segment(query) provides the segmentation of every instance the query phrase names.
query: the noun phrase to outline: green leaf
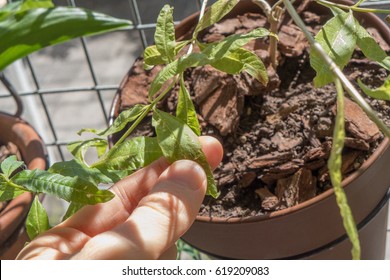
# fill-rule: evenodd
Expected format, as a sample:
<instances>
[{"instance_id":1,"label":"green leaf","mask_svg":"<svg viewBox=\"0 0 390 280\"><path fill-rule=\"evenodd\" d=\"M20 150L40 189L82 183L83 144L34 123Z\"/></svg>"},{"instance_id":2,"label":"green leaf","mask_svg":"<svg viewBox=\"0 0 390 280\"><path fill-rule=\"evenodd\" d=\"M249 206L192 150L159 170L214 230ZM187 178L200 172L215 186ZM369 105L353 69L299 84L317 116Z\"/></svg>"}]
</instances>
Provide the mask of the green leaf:
<instances>
[{"instance_id":1,"label":"green leaf","mask_svg":"<svg viewBox=\"0 0 390 280\"><path fill-rule=\"evenodd\" d=\"M174 59L175 53L175 34L173 18L173 9L169 5L165 5L160 12L157 20L156 31L154 37L157 49L161 55L164 62L170 62Z\"/></svg>"},{"instance_id":2,"label":"green leaf","mask_svg":"<svg viewBox=\"0 0 390 280\"><path fill-rule=\"evenodd\" d=\"M84 206L83 204L75 203L76 202L71 202L69 205L67 210L65 214L62 219L62 221L64 221L73 215Z\"/></svg>"},{"instance_id":3,"label":"green leaf","mask_svg":"<svg viewBox=\"0 0 390 280\"><path fill-rule=\"evenodd\" d=\"M342 187L342 174L341 170L342 162L342 152L344 145L345 135L344 112L344 95L343 88L339 79L336 79L337 97L337 108L336 121L333 136L333 143L330 157L328 161L328 167L332 184L334 189L337 203L340 209L340 213L343 220L344 227L353 245L352 252L353 259L360 259L360 247L357 229L350 207L349 207L346 195Z\"/></svg>"},{"instance_id":4,"label":"green leaf","mask_svg":"<svg viewBox=\"0 0 390 280\"><path fill-rule=\"evenodd\" d=\"M95 164L91 166L96 168L115 181L122 178L132 173L138 169L146 166L163 156L163 155L159 146L156 138L141 136L126 140L117 146L115 146L102 158ZM121 178L116 178L116 176L120 176ZM109 171L114 171L113 173Z\"/></svg>"},{"instance_id":5,"label":"green leaf","mask_svg":"<svg viewBox=\"0 0 390 280\"><path fill-rule=\"evenodd\" d=\"M167 63L166 62L163 58L161 54L158 50L155 44L151 46L148 46L144 51L144 64L146 69L148 69L155 65L159 65ZM191 41L187 40L185 41L177 42L176 46L175 47L175 56L181 51L183 47L184 47Z\"/></svg>"},{"instance_id":6,"label":"green leaf","mask_svg":"<svg viewBox=\"0 0 390 280\"><path fill-rule=\"evenodd\" d=\"M78 160L72 159L74 160L62 162L58 162L54 164L49 168L48 172L52 173L56 173L65 176L73 177L77 177L85 181L91 182L95 185L98 185L100 183L113 183L113 181L96 168L89 167L83 163Z\"/></svg>"},{"instance_id":7,"label":"green leaf","mask_svg":"<svg viewBox=\"0 0 390 280\"><path fill-rule=\"evenodd\" d=\"M50 8L54 7L54 5L51 0L24 0L26 1L22 1L12 2L7 4L3 7L0 10L0 21L1 21L8 17L17 13L19 13L35 8Z\"/></svg>"},{"instance_id":8,"label":"green leaf","mask_svg":"<svg viewBox=\"0 0 390 280\"><path fill-rule=\"evenodd\" d=\"M37 236L42 233L50 229L49 221L47 213L45 209L40 202L38 196L35 196L31 207L29 212L27 216L26 225L26 230L30 240L32 240Z\"/></svg>"},{"instance_id":9,"label":"green leaf","mask_svg":"<svg viewBox=\"0 0 390 280\"><path fill-rule=\"evenodd\" d=\"M84 155L87 149L91 147L92 147L96 148L98 153L98 157L102 156L105 152L107 149L108 145L107 140L98 138L88 139L90 140L72 142L67 145L67 147L70 153L77 159L82 162L86 162L84 160Z\"/></svg>"},{"instance_id":10,"label":"green leaf","mask_svg":"<svg viewBox=\"0 0 390 280\"><path fill-rule=\"evenodd\" d=\"M132 122L138 118L140 114L141 115L145 108L145 105L137 104L131 108L120 113L119 115L111 126L105 129L98 130L94 129L83 129L78 132L79 136L80 135L85 132L88 132L93 133L99 136L105 137L109 135L111 135L120 131L124 129L128 123Z\"/></svg>"},{"instance_id":11,"label":"green leaf","mask_svg":"<svg viewBox=\"0 0 390 280\"><path fill-rule=\"evenodd\" d=\"M13 184L4 176L5 175L0 173L0 201L7 201L13 199L27 191L24 187Z\"/></svg>"},{"instance_id":12,"label":"green leaf","mask_svg":"<svg viewBox=\"0 0 390 280\"><path fill-rule=\"evenodd\" d=\"M13 172L17 170L19 168L25 165L26 164L22 161L18 161L16 156L14 155L5 159L1 164L0 168L6 178L10 178L11 177Z\"/></svg>"},{"instance_id":13,"label":"green leaf","mask_svg":"<svg viewBox=\"0 0 390 280\"><path fill-rule=\"evenodd\" d=\"M181 120L165 112L155 109L153 116L153 126L155 127L157 136L158 143L164 155L168 161L172 162L183 159L193 160L202 166L206 174L208 183L207 194L211 195L216 198L219 194L217 187L214 180L212 171L201 148L201 145L196 134Z\"/></svg>"},{"instance_id":14,"label":"green leaf","mask_svg":"<svg viewBox=\"0 0 390 280\"><path fill-rule=\"evenodd\" d=\"M110 200L115 196L110 191L104 190L99 190L95 185L90 182L84 181L78 178L69 177L58 174L53 174L49 172L40 170L24 170L13 177L11 181L16 184L23 186L32 192L39 193L44 193L54 195L69 202L76 202L82 204L95 204L105 202Z\"/></svg>"},{"instance_id":15,"label":"green leaf","mask_svg":"<svg viewBox=\"0 0 390 280\"><path fill-rule=\"evenodd\" d=\"M79 8L67 7L59 7L55 8L43 8L33 9L11 15L4 20L0 22L0 36L1 40L0 49L0 71L12 62L46 46L53 45L78 37L92 35L125 28L130 26L131 22L114 18L106 15Z\"/></svg>"},{"instance_id":16,"label":"green leaf","mask_svg":"<svg viewBox=\"0 0 390 280\"><path fill-rule=\"evenodd\" d=\"M356 21L357 31L356 33L357 37L357 43L358 47L362 50L363 54L369 59L378 62L381 66L390 71L390 58L386 53L375 40L366 30L366 29L359 24L357 20L354 21Z\"/></svg>"},{"instance_id":17,"label":"green leaf","mask_svg":"<svg viewBox=\"0 0 390 280\"><path fill-rule=\"evenodd\" d=\"M240 0L220 0L215 3L207 10L206 11L204 15L197 25L193 34L193 38L196 38L199 32L204 29L216 23L221 20L224 16L230 12L239 1Z\"/></svg>"},{"instance_id":18,"label":"green leaf","mask_svg":"<svg viewBox=\"0 0 390 280\"><path fill-rule=\"evenodd\" d=\"M390 101L390 75L386 80L382 86L376 89L371 89L362 83L362 82L359 78L358 81L359 87L362 89L365 94L376 99Z\"/></svg>"},{"instance_id":19,"label":"green leaf","mask_svg":"<svg viewBox=\"0 0 390 280\"><path fill-rule=\"evenodd\" d=\"M316 41L320 44L331 59L342 69L350 60L356 45L356 21L353 15L352 11L348 12L340 12L326 23L315 37ZM320 87L332 82L333 82L333 74L328 65L323 60L321 56L312 47L310 54L310 64L315 70L317 74L314 80L314 84L316 87Z\"/></svg>"},{"instance_id":20,"label":"green leaf","mask_svg":"<svg viewBox=\"0 0 390 280\"><path fill-rule=\"evenodd\" d=\"M210 65L219 70L229 74L237 74L243 71L247 72L251 76L256 79L264 85L268 84L268 76L266 68L260 58L255 54L250 51L243 48L240 48L223 57L219 60L210 64Z\"/></svg>"},{"instance_id":21,"label":"green leaf","mask_svg":"<svg viewBox=\"0 0 390 280\"><path fill-rule=\"evenodd\" d=\"M177 106L176 113L176 117L180 119L190 127L198 137L201 133L200 126L197 117L196 111L187 89L185 86L183 75L181 75L179 93Z\"/></svg>"}]
</instances>

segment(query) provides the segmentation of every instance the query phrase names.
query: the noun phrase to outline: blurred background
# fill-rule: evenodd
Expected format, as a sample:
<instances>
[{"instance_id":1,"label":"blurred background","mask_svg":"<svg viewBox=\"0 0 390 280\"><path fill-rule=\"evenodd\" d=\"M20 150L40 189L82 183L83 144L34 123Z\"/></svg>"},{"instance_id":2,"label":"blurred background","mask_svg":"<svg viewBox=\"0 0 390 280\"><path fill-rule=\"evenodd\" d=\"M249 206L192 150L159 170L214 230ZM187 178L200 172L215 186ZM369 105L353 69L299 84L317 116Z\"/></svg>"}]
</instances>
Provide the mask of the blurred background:
<instances>
[{"instance_id":1,"label":"blurred background","mask_svg":"<svg viewBox=\"0 0 390 280\"><path fill-rule=\"evenodd\" d=\"M66 148L67 142L76 141L83 139L75 133L82 128L103 128L107 126L107 121L113 97L122 79L130 68L134 61L142 52L145 47L153 43L153 36L155 29L155 22L160 10L166 3L174 7L174 20L178 22L200 9L201 0L60 0L53 0L56 5L84 7L113 16L133 21L135 27L130 30L112 32L108 34L73 40L67 43L47 48L13 64L6 69L5 73L22 97L25 107L22 117L34 126L46 143L50 164L59 161L70 159L71 155ZM52 225L61 220L66 205L50 197L43 202L50 211L50 218ZM16 106L8 91L0 83L0 110L13 114L16 110ZM378 0L374 1L366 1L365 5L386 8L390 8L390 1ZM183 251L187 251L187 257L192 258L207 257L188 247L182 247ZM386 259L390 259L390 230L388 230ZM1 7L7 0L0 0ZM95 155L89 154L91 160ZM209 1L210 5L216 1Z\"/></svg>"}]
</instances>

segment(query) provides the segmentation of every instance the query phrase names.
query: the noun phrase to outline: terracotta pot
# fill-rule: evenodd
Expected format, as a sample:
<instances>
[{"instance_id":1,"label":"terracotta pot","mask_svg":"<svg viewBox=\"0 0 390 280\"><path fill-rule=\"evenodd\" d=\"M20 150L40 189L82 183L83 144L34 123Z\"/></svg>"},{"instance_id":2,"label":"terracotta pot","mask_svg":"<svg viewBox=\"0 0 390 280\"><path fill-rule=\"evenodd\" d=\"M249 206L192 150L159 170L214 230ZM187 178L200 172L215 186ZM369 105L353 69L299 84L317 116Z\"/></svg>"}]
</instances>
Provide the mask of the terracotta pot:
<instances>
[{"instance_id":1,"label":"terracotta pot","mask_svg":"<svg viewBox=\"0 0 390 280\"><path fill-rule=\"evenodd\" d=\"M11 142L17 145L24 161L27 165L28 169L46 169L46 157L43 142L35 130L27 123L21 119L6 114L0 113L0 143L6 143ZM0 259L14 259L22 248L28 239L24 229L24 222L32 202L32 196L29 192L19 196L7 204L6 208L0 213Z\"/></svg>"},{"instance_id":2,"label":"terracotta pot","mask_svg":"<svg viewBox=\"0 0 390 280\"><path fill-rule=\"evenodd\" d=\"M292 258L337 259L351 258L349 241L345 238L345 233L333 190L329 190L305 202L290 208L274 212L269 215L243 218L227 218L205 217L198 216L192 227L183 237L186 242L206 253L222 258L245 259L281 259ZM387 169L390 159L389 140L385 139L369 159L355 172L343 181L343 185L356 222L359 226L359 231L361 235L362 259L383 259L385 250L388 196L386 195L390 182L390 174ZM375 27L390 45L390 30L379 18L371 14L359 14L358 18L365 27ZM176 35L179 39L188 34L197 21L198 13L183 20L176 28ZM241 1L231 13L226 16L229 18L249 12L260 12L259 8L250 1ZM122 82L120 89L114 99L111 112L112 119L118 115L120 94L121 90L127 85L128 75ZM312 2L309 9L323 14L330 13L327 9ZM340 0L335 2L350 4L350 2Z\"/></svg>"}]
</instances>

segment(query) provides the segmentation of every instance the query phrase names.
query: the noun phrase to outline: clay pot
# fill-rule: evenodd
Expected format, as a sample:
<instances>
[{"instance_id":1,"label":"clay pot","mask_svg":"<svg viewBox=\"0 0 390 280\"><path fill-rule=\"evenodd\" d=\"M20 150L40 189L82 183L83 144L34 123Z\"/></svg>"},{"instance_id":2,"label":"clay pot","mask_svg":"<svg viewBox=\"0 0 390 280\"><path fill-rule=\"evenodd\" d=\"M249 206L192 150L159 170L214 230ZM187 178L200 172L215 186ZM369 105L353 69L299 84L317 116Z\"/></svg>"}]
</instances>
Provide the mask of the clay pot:
<instances>
[{"instance_id":1,"label":"clay pot","mask_svg":"<svg viewBox=\"0 0 390 280\"><path fill-rule=\"evenodd\" d=\"M204 252L219 258L246 259L351 259L351 246L346 236L333 190L331 189L309 200L290 208L274 212L269 215L243 218L198 217L190 229L183 237L187 243ZM383 259L385 252L386 232L388 201L389 197L387 193L390 182L390 174L388 170L388 163L390 159L389 141L387 137L368 160L355 172L343 181L343 186L347 195L350 206L359 229L363 259ZM356 14L363 25L367 27L375 27L390 45L390 30L379 18L371 14ZM176 28L176 37L181 38L186 35L197 22L198 14L194 14L183 20ZM229 18L249 12L260 12L259 8L250 1L241 1L231 13L226 16ZM127 82L126 76L113 102L111 113L112 118L118 115L120 94ZM314 2L310 4L309 10L324 13L329 11ZM350 2L340 0L335 2L350 4Z\"/></svg>"},{"instance_id":2,"label":"clay pot","mask_svg":"<svg viewBox=\"0 0 390 280\"><path fill-rule=\"evenodd\" d=\"M35 130L27 123L21 119L6 114L0 113L0 143L6 143L11 142L17 145L24 161L27 165L27 169L46 169L46 157L43 142ZM27 241L29 241L24 228L24 222L32 202L32 196L29 192L19 196L7 204L6 208L0 213L0 259L14 259Z\"/></svg>"}]
</instances>

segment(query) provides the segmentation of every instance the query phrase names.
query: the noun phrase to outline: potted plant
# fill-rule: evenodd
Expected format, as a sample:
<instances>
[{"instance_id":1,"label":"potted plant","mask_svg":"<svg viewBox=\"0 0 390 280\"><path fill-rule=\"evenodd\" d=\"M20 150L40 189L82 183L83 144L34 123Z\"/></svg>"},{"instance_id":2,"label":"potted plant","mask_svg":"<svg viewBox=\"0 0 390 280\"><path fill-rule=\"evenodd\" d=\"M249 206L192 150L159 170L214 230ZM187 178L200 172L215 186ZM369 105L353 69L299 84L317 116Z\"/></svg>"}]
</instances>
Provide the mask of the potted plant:
<instances>
[{"instance_id":1,"label":"potted plant","mask_svg":"<svg viewBox=\"0 0 390 280\"><path fill-rule=\"evenodd\" d=\"M39 232L49 227L48 220L38 198L39 191L28 192L23 188L17 188L12 182L12 178L21 173L47 174L46 156L43 141L32 127L26 122L20 118L22 111L22 103L16 92L4 74L0 72L0 79L16 100L18 109L15 116L3 113L0 114L0 143L3 149L1 154L0 193L2 209L0 216L1 235L0 240L0 259L14 259L25 243ZM0 71L4 70L12 62L44 47L60 43L77 37L91 35L126 28L132 24L128 21L113 18L106 15L83 9L71 7L54 7L52 1L23 0L10 3L0 9L0 36L1 40L0 53ZM42 220L39 228L34 228L38 223L33 218L38 212ZM27 216L27 228L23 227ZM21 154L18 159L13 153Z\"/></svg>"},{"instance_id":2,"label":"potted plant","mask_svg":"<svg viewBox=\"0 0 390 280\"><path fill-rule=\"evenodd\" d=\"M267 68L258 55L242 47L254 39L269 37L276 38L275 29L276 24L272 23L271 31L261 26L247 33L221 37L213 42L203 42L199 40L205 30L228 14L236 5L256 7L248 1L228 0L219 0L205 12L205 0L201 12L201 18L189 35L180 42L176 42L171 7L165 6L159 15L155 37L156 45L147 48L144 53L145 65L149 70L139 82L150 82L146 100L141 96L133 94L132 98L142 98L140 102L120 114L109 128L101 130L84 129L78 133L91 132L100 137L70 144L68 148L76 158L70 161L55 164L46 171L23 171L4 179L4 186L11 189L17 188L26 192L55 194L71 203L66 217L87 204L94 204L112 199L112 193L97 188L98 183L113 183L162 156L171 161L185 158L197 161L205 170L208 181L208 194L216 198L222 190L218 188L197 138L200 133L199 122L184 78L188 68L210 65L229 74L245 73L260 83L254 85L248 80L254 87L265 90L272 80L272 66ZM321 40L321 36L317 37L318 43L314 43L310 34L302 24L296 11L288 0L278 1L272 8L266 1L256 1L263 9L264 13L278 20L281 13L280 7L285 7L317 51L311 55L320 61L321 68L318 73L319 83L332 82L332 76L337 86L337 104L327 110L336 116L336 120L329 163L329 172L347 232L353 243L353 258L360 258L360 247L357 236L357 230L341 186L341 170L342 147L344 143L343 87L356 98L360 96L329 56L342 41L331 44L330 52L324 52L329 38ZM258 236L257 229L250 227L272 223L279 219L277 235L289 223L287 217L296 213L305 213L298 220L304 224L308 222L303 217L310 217L309 210L319 208L326 211L333 223L341 217L335 202L328 208L327 202L334 199L331 191L326 192L307 201L287 209L277 211L275 217L235 218L232 224L227 217L214 223L219 218L207 217L205 223L199 218L185 239L191 241L191 233L201 232L203 241L210 247L200 248L207 251L216 241L207 241L206 234L211 238L217 237L224 243L214 246L216 255L223 256L218 249L232 243L242 244L225 238L228 233L245 233L247 242L235 251L246 255L225 255L225 257L254 258L256 250L248 250L248 245L268 244L273 237L270 233L265 240L248 239L248 234ZM387 55L354 19L351 12L342 11L361 8L325 2L335 11L335 22L342 26L346 20L353 22L347 29L358 28L352 35L342 28L337 28L353 37L346 50L354 49L357 40L364 38L365 43L359 45L365 55L387 67ZM366 167L375 165L383 167L383 162L389 155L385 152L387 145L386 140L360 170L365 172L360 176L359 171L348 177L343 184L351 185L364 175L371 174L366 180L372 180L374 171L365 171ZM359 119L369 123L368 114L388 137L388 129L360 97L359 102L367 112L359 111ZM381 172L384 176L379 185L381 193L360 206L364 212L384 196L388 180L386 172ZM219 97L226 101L234 100L230 115L237 116L235 109L243 105L236 91L230 92L231 87L224 87L225 92L233 98ZM149 129L136 131L140 136L126 139L149 115L153 112L152 121L156 136ZM97 162L88 165L84 160L84 150L92 147L98 150L99 158ZM129 124L127 128L109 151L105 138L124 129ZM329 231L325 238L304 238L316 242L325 240L343 232L338 220L339 226ZM47 229L39 222L31 218L28 223L35 235ZM302 175L302 166L298 166L300 171L286 186L301 186L295 182L308 177ZM271 41L271 65L277 65L276 40ZM46 220L44 209L37 203L33 208L41 219ZM235 125L225 126L223 121L217 124L227 135ZM386 91L386 84L377 89L372 89L371 96ZM222 232L213 232L204 228L205 224L221 228ZM356 104L346 102L346 117L349 106L353 106L353 114L358 111ZM291 253L286 255L267 255L265 258L292 257ZM170 91L176 87L179 95L168 98ZM250 183L262 181L267 184L264 178L255 176ZM328 25L324 25L322 34L328 35ZM262 169L252 165L253 161L246 163L251 169ZM357 197L361 194L362 187L351 187L357 190ZM352 141L356 145L367 146L361 142ZM207 111L212 113L215 107L211 106ZM174 101L179 105L168 108ZM281 198L284 205L289 197ZM269 191L275 191L271 185L269 181ZM142 74L139 67L134 73ZM371 137L377 140L378 132ZM247 142L243 136L238 141ZM302 229L301 234L311 234ZM122 92L130 89L122 86ZM168 113L176 111L176 117ZM223 116L230 120L228 112ZM51 188L49 184L55 184L57 188ZM294 248L294 243L288 242L290 247ZM278 250L273 246L270 253ZM340 64L338 55L334 60ZM272 156L267 161L276 161ZM282 191L282 195L292 193ZM260 39L256 44L263 45ZM164 112L165 103L168 112ZM268 120L273 121L278 115ZM346 55L349 61L350 52ZM324 225L330 224L324 220ZM320 220L322 216L314 218ZM330 41L341 37L337 36ZM200 74L206 77L207 73Z\"/></svg>"},{"instance_id":3,"label":"potted plant","mask_svg":"<svg viewBox=\"0 0 390 280\"><path fill-rule=\"evenodd\" d=\"M237 118L237 108L245 103L252 111L256 108L250 106L247 98L240 103L235 93L228 90L237 84L240 86L236 79L229 84L224 75L215 75L224 82L218 85L223 88L219 90L219 96L215 89L219 87L206 79L216 73L204 66L203 70L193 70L190 75L185 69L210 64L215 68L234 74L234 66L254 76L258 75L258 80L266 79L260 76L265 73L268 65L269 87L272 86L272 70L276 69L278 53L274 55L261 56L264 50L264 43L257 41L258 46L257 53L268 63L267 66L259 66L258 60L245 52L245 57L240 48L235 54L232 46L243 38L237 35L229 41L229 32L225 30L234 29L243 32L242 25L255 24L250 21L243 24L238 28L233 26L232 22L240 21L234 17L237 15L242 16L245 12L262 13L268 16L269 27L275 34L280 21L286 24L290 18L279 19L283 7L293 10L285 1L279 1L272 7L266 1L253 1L263 7L260 9L249 1L219 1L211 8L203 21L202 18L197 26L198 14L186 19L176 28L177 41L185 41L183 43L174 41L172 25L168 28L170 10L165 6L159 17L158 24L165 24L165 34L160 34L157 27L155 38L156 46L148 47L144 52L144 61L137 61L123 81L113 104L113 119L120 117L114 122L113 128L128 118L129 122L134 121L125 134L120 134L114 137L114 143L122 142L135 128L143 117L146 117L149 110L154 110L153 120L158 140L159 134L164 134L159 125L171 122L172 127L166 126L179 134L181 121L160 119L170 117L151 108L173 89L178 80L180 85L161 107L173 114L177 102L176 116L199 134L193 111L196 105L204 125L206 119L206 125L203 128L209 129L219 137L222 133L229 134L230 124ZM239 213L236 217L220 217L202 213L183 239L202 250L223 258L350 258L348 241L344 235L340 214L335 201L335 192L329 189L314 197L316 191L311 190L306 201L296 196L288 203L287 193L299 192L291 182L297 182L295 185L313 185L310 173L316 173L316 177L320 171L301 169L306 165L295 161L297 164L293 164L284 158L289 156L274 149L273 152L260 153L263 157L257 155L251 159L241 158L241 164L249 166L249 168L237 168L242 173L228 169L219 173L219 182L226 185L226 182L240 189L236 193L249 193L242 186L251 188L252 194L258 189L258 204L264 203L262 211L267 208L279 207L277 212L264 211L263 215L243 216ZM348 201L353 210L353 218L348 208L342 208L341 212L349 235L355 243L358 230L352 226L354 218L360 229L363 258L382 258L384 253L387 193L389 179L385 173L385 164L389 160L388 141L386 137L377 149L363 165L356 163L356 172L350 172L342 184L349 198ZM351 34L348 26L343 30L341 23L345 25L345 19L348 18L347 10L368 11L358 7L362 1L354 5L344 1L298 1L300 13L307 10L306 21L314 21L324 17L330 19L316 39L323 46L341 68L347 64L357 43L366 57L379 62L388 70L388 56L350 15L350 19L358 30L352 31L352 41L348 42L347 47L340 42L336 42L329 32ZM368 114L388 136L386 126L373 115L371 110L366 110L366 114L348 99L346 101L346 116L348 139L345 141L356 141L350 139L353 119L359 118L359 121L368 124L368 127L375 128L375 125L369 121ZM287 67L286 54L289 51L295 52L294 44L282 40L287 36L287 39L294 40L296 36L304 37L302 31L296 31L303 27L298 23L290 29L283 28L279 35L281 48L284 48L279 68ZM334 147L328 164L338 201L345 205L345 197L341 193L341 174L337 171L341 166L333 166L340 163L341 150L339 145L338 156ZM312 63L318 72L315 80L317 84L332 82L332 73L326 63L312 51ZM386 41L389 31L387 27L371 15L361 16L360 20L370 27L374 26ZM287 115L298 108L293 109L296 105L281 106L269 114L269 129L282 119L283 110L287 111ZM291 138L278 134L272 141L285 150L292 149L297 145L293 135ZM223 18L233 6L237 7L226 16L227 20L212 28L223 30L220 34L202 35L202 29ZM388 100L388 88L386 84L376 90L371 91L360 82L357 81L366 94L377 97L380 95L383 99ZM201 53L188 51L179 53L184 44L209 36L210 42L197 42ZM176 149L173 147L186 144L171 141L170 147L161 147L165 156L173 160L181 156L187 158L188 155L176 155L172 151ZM326 108L333 110L333 118L337 114L338 123L329 126L335 126L335 132L345 131L340 125L344 117L335 112L343 105L333 103L333 107ZM247 141L253 141L253 135L249 134L252 139L248 139L248 134L232 137L233 141L241 142L237 146L246 146ZM220 110L214 99L222 98L222 103L232 97L235 104L224 103L228 110ZM343 78L343 86L361 102L360 94L352 89L346 78ZM223 194L228 208L233 199L229 195L235 195L225 191ZM191 89L192 99L195 100L195 106L192 105L187 96L186 86ZM310 163L323 165L321 172L327 170L325 162L311 162L309 155L306 161ZM97 132L97 135L106 136L120 129ZM265 92L264 95L270 94L275 88L256 87ZM366 188L368 182L371 182L375 177L375 191ZM271 54L276 49L276 39L269 42ZM308 44L300 42L300 54L294 56L301 56ZM277 182L284 188L279 196L276 195ZM343 137L336 134L333 137L341 146ZM336 15L332 18L330 12L324 6L331 6ZM202 95L213 95L209 105ZM354 257L357 257L359 250L357 243L354 244ZM213 120L211 116L218 114L222 115L222 120ZM309 66L296 59L287 62ZM142 72L143 63L153 70ZM223 141L225 148L231 144L227 137ZM295 146L291 146L280 140L284 136L284 141L291 141ZM344 156L344 162L355 163L355 161ZM211 188L209 193L216 195L218 188ZM267 17L255 18L267 24ZM194 87L194 75L200 77ZM289 71L303 71L291 66ZM322 136L323 139L333 136L327 130L327 136ZM300 10L307 4L310 4L310 9ZM165 43L171 54L162 48ZM312 40L310 33L304 28L306 34ZM337 52L342 52L344 57L338 57ZM141 135L145 129L143 126L138 133ZM160 142L169 136L160 136ZM306 234L312 234L313 238L306 238ZM291 208L281 209L290 203ZM181 78L183 76L191 80L188 82ZM319 16L312 13L319 10ZM243 63L234 65L240 59ZM179 59L175 60L175 55L179 54ZM327 75L320 73L326 69ZM338 87L339 97L342 90ZM360 104L367 108L367 103ZM234 149L227 152L238 152ZM369 48L376 51L370 53ZM328 58L327 63L333 64ZM350 49L343 53L346 47ZM186 113L181 112L186 107ZM246 111L241 109L241 115ZM261 116L265 122L266 116ZM325 148L315 149L325 151ZM225 207L218 204L215 207ZM168 64L165 68L161 64ZM213 200L206 200L206 204ZM154 68L147 65L156 65ZM123 109L130 108L129 112ZM206 126L211 123L215 126ZM325 132L319 129L318 133ZM351 143L346 143L351 148ZM274 66L270 69L269 64Z\"/></svg>"}]
</instances>

